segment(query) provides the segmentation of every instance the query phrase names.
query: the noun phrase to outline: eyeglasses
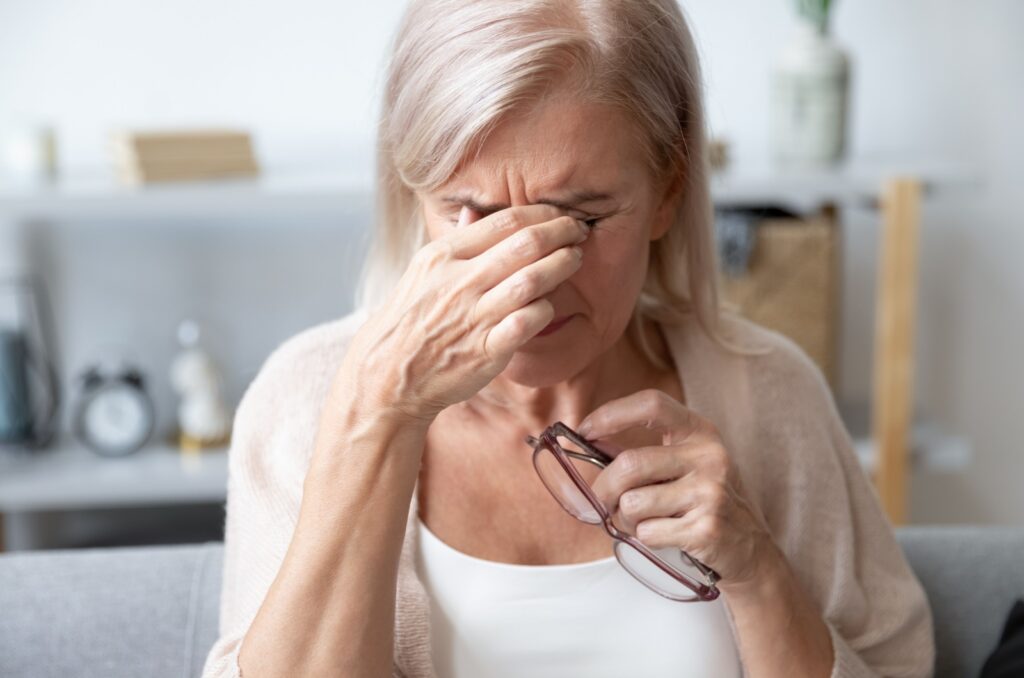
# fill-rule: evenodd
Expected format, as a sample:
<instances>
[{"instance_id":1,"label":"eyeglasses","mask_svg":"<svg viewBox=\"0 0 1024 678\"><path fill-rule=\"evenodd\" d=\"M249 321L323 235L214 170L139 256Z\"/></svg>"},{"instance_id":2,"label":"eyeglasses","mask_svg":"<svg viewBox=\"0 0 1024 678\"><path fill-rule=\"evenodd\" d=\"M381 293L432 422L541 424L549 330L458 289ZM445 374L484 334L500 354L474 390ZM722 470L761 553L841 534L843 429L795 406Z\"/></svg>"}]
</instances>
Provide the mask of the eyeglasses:
<instances>
[{"instance_id":1,"label":"eyeglasses","mask_svg":"<svg viewBox=\"0 0 1024 678\"><path fill-rule=\"evenodd\" d=\"M651 549L634 537L616 527L608 510L598 498L586 478L594 473L589 464L604 470L613 459L560 421L546 429L539 437L527 436L524 441L534 448L533 464L543 483L563 508L576 519L592 525L602 525L614 542L614 553L619 563L633 576L656 593L672 600L683 602L713 601L721 594L715 584L721 579L716 572L677 547ZM567 439L568 443L560 443L558 437Z\"/></svg>"}]
</instances>

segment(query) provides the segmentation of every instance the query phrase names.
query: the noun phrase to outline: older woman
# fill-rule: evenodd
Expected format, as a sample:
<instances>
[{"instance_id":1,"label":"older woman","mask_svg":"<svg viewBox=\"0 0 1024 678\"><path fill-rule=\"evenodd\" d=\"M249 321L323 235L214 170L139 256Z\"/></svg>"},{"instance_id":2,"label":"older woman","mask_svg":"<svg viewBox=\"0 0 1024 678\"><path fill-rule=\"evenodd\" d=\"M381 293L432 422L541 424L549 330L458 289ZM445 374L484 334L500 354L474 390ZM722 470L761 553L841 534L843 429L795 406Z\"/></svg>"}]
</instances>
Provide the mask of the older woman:
<instances>
[{"instance_id":1,"label":"older woman","mask_svg":"<svg viewBox=\"0 0 1024 678\"><path fill-rule=\"evenodd\" d=\"M230 463L220 637L207 659L205 676L441 676L445 678L605 676L930 676L934 650L929 607L854 456L822 375L791 341L717 309L699 68L691 35L673 0L420 0L408 8L394 44L379 133L380 222L355 313L304 332L277 349L246 392L236 417Z\"/></svg>"}]
</instances>

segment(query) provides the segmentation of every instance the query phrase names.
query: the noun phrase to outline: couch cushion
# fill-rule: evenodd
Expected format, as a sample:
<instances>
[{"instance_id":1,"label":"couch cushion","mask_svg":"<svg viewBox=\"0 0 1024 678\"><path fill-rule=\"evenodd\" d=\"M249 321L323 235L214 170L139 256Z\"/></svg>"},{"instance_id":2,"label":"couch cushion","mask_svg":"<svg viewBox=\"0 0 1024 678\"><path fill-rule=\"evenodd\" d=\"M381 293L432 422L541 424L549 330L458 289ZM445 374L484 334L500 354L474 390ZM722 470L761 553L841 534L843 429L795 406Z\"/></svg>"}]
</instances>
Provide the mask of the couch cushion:
<instances>
[{"instance_id":1,"label":"couch cushion","mask_svg":"<svg viewBox=\"0 0 1024 678\"><path fill-rule=\"evenodd\" d=\"M937 649L936 677L977 676L987 656L993 650L1015 599L1024 596L1024 529L1005 527L914 526L898 528L897 537L911 565L926 591L933 611Z\"/></svg>"},{"instance_id":2,"label":"couch cushion","mask_svg":"<svg viewBox=\"0 0 1024 678\"><path fill-rule=\"evenodd\" d=\"M199 676L209 649L216 640L223 553L221 541L197 545L113 548L0 554L0 676L134 678L144 675L150 678ZM928 595L934 612L937 647L936 678L975 676L995 644L1014 599L1024 596L1024 528L941 527L899 527L896 536Z\"/></svg>"},{"instance_id":3,"label":"couch cushion","mask_svg":"<svg viewBox=\"0 0 1024 678\"><path fill-rule=\"evenodd\" d=\"M218 541L200 545L108 548L10 553L0 558L0 676L108 678L169 677L193 678L200 675L205 657L216 638L223 544Z\"/></svg>"}]
</instances>

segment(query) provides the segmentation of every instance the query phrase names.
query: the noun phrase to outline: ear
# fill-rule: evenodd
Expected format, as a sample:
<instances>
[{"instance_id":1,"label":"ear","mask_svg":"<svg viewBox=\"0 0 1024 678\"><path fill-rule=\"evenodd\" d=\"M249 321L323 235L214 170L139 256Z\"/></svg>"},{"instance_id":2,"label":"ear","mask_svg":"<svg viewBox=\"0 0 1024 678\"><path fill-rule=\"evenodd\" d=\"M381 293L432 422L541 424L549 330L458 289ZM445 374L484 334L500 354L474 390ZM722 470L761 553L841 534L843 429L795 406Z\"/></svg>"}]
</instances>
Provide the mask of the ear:
<instances>
[{"instance_id":1,"label":"ear","mask_svg":"<svg viewBox=\"0 0 1024 678\"><path fill-rule=\"evenodd\" d=\"M679 169L671 170L673 174L659 183L661 195L657 197L658 203L651 224L650 241L660 240L672 225L677 214L686 184L687 174L685 161L681 161L678 165Z\"/></svg>"}]
</instances>

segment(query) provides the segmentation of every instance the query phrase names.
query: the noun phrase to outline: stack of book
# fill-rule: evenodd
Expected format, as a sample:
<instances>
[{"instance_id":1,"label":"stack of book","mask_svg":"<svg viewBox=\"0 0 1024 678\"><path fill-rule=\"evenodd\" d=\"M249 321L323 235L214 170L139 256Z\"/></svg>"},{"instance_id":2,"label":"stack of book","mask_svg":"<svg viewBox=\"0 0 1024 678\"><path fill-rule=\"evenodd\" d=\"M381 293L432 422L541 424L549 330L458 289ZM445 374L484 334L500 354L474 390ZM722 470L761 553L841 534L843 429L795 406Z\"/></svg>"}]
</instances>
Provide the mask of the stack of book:
<instances>
[{"instance_id":1,"label":"stack of book","mask_svg":"<svg viewBox=\"0 0 1024 678\"><path fill-rule=\"evenodd\" d=\"M126 131L114 133L112 140L116 168L120 180L130 185L175 181L198 181L221 178L240 178L257 176L259 170L249 134L239 130L212 130L178 131Z\"/></svg>"}]
</instances>

